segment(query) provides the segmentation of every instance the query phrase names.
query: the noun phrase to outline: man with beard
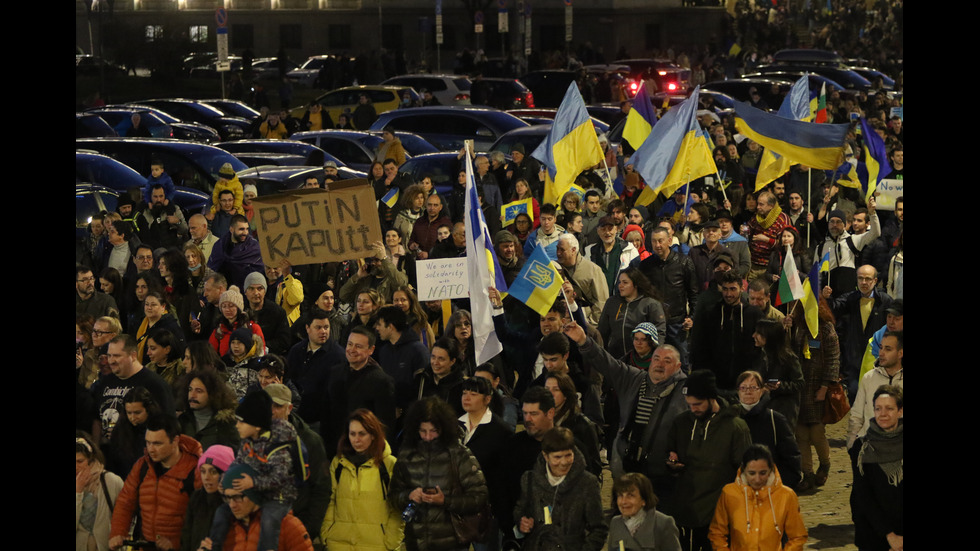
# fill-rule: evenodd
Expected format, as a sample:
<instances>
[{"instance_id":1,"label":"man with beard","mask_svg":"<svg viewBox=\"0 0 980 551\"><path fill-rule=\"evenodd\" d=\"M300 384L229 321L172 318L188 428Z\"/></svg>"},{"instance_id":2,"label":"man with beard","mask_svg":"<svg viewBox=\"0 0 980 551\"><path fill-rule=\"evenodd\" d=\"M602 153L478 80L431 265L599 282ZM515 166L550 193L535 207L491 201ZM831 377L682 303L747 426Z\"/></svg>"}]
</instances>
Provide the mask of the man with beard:
<instances>
[{"instance_id":1,"label":"man with beard","mask_svg":"<svg viewBox=\"0 0 980 551\"><path fill-rule=\"evenodd\" d=\"M350 304L354 303L359 294L369 289L376 289L382 297L391 297L395 289L409 283L406 274L398 270L387 256L387 250L382 242L378 241L371 245L376 256L363 258L356 273L344 283L339 292L340 301Z\"/></svg>"},{"instance_id":2,"label":"man with beard","mask_svg":"<svg viewBox=\"0 0 980 551\"><path fill-rule=\"evenodd\" d=\"M231 217L229 232L222 236L215 245L208 261L208 267L212 270L223 274L229 283L243 289L245 277L252 272L264 273L265 269L261 256L260 246L258 241L250 235L248 222L245 216L238 214Z\"/></svg>"},{"instance_id":3,"label":"man with beard","mask_svg":"<svg viewBox=\"0 0 980 551\"><path fill-rule=\"evenodd\" d=\"M494 239L498 260L508 287L512 284L518 274L523 267L525 263L519 241L515 235L509 231L505 230L501 230L495 234Z\"/></svg>"},{"instance_id":4,"label":"man with beard","mask_svg":"<svg viewBox=\"0 0 980 551\"><path fill-rule=\"evenodd\" d=\"M679 352L671 345L658 346L656 340L648 334L657 332L653 324L643 323L633 332L634 351L630 355L638 358L645 352L649 364L646 368L630 365L614 358L593 340L587 337L583 329L576 324L565 325L564 332L579 348L583 361L601 373L610 387L615 389L619 400L620 413L618 431L610 459L610 467L615 478L626 472L640 472L651 478L660 499L669 499L674 481L666 466L668 432L676 417L688 409L682 391L687 374L682 373ZM657 347L649 357L652 346Z\"/></svg>"},{"instance_id":5,"label":"man with beard","mask_svg":"<svg viewBox=\"0 0 980 551\"><path fill-rule=\"evenodd\" d=\"M76 314L82 314L98 318L105 316L119 316L119 310L113 297L95 289L95 276L89 267L76 264Z\"/></svg>"},{"instance_id":6,"label":"man with beard","mask_svg":"<svg viewBox=\"0 0 980 551\"><path fill-rule=\"evenodd\" d=\"M142 241L154 247L179 247L183 242L188 230L187 223L180 208L165 197L165 187L158 183L152 186L150 194L150 202L137 219L138 235Z\"/></svg>"},{"instance_id":7,"label":"man with beard","mask_svg":"<svg viewBox=\"0 0 980 551\"><path fill-rule=\"evenodd\" d=\"M750 247L752 267L746 279L752 280L764 274L767 269L770 255L774 247L779 247L781 232L791 224L788 216L783 212L777 201L777 197L771 192L763 191L758 197L756 216L749 220L748 226L750 231Z\"/></svg>"},{"instance_id":8,"label":"man with beard","mask_svg":"<svg viewBox=\"0 0 980 551\"><path fill-rule=\"evenodd\" d=\"M763 316L759 309L749 304L742 294L742 281L734 270L716 272L714 280L721 292L721 300L710 301L708 293L698 305L691 337L691 360L694 368L710 370L717 378L719 387L726 391L734 392L737 376L748 366L754 365L759 353L752 336L757 321Z\"/></svg>"},{"instance_id":9,"label":"man with beard","mask_svg":"<svg viewBox=\"0 0 980 551\"><path fill-rule=\"evenodd\" d=\"M209 259L213 246L217 243L218 239L209 229L207 220L204 215L199 213L191 216L188 221L188 227L190 240L200 249L203 254L205 263Z\"/></svg>"},{"instance_id":10,"label":"man with beard","mask_svg":"<svg viewBox=\"0 0 980 551\"><path fill-rule=\"evenodd\" d=\"M182 433L199 441L204 451L213 445L223 445L237 450L239 444L239 436L236 426L235 408L236 404L235 394L220 376L215 371L197 370L189 374L185 401L182 413L178 418Z\"/></svg>"},{"instance_id":11,"label":"man with beard","mask_svg":"<svg viewBox=\"0 0 980 551\"><path fill-rule=\"evenodd\" d=\"M881 232L879 220L875 210L876 204L874 196L868 199L867 215L871 227L863 233L854 236L846 230L847 216L843 211L836 209L827 214L827 229L828 233L825 239L816 249L814 258L819 261L825 254L829 254L829 266L830 270L827 281L827 286L832 287L836 290L833 294L835 298L853 290L857 284L856 260L862 250L870 243L879 237Z\"/></svg>"},{"instance_id":12,"label":"man with beard","mask_svg":"<svg viewBox=\"0 0 980 551\"><path fill-rule=\"evenodd\" d=\"M710 371L696 370L688 377L684 391L689 411L676 416L668 435L668 468L679 473L673 503L660 505L663 512L674 517L681 532L682 550L687 551L711 551L711 546L707 538L707 532L719 497L724 486L735 479L743 453L751 444L751 434L744 420L738 417L726 401L718 396L714 375Z\"/></svg>"}]
</instances>

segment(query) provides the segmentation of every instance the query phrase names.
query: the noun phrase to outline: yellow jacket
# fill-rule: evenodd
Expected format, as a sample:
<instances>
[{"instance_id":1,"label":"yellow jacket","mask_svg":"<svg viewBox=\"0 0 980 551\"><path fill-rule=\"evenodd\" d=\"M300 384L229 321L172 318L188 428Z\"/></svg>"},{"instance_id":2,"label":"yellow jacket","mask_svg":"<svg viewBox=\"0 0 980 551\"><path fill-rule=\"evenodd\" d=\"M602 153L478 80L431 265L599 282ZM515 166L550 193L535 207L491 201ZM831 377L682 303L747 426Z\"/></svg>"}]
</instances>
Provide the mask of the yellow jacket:
<instances>
[{"instance_id":1,"label":"yellow jacket","mask_svg":"<svg viewBox=\"0 0 980 551\"><path fill-rule=\"evenodd\" d=\"M778 472L774 467L766 486L756 492L749 486L740 469L735 482L726 485L718 501L708 536L714 551L778 551L784 549L781 543L783 532L789 537L785 551L801 551L808 537L799 508L798 498L791 489L782 485Z\"/></svg>"},{"instance_id":2,"label":"yellow jacket","mask_svg":"<svg viewBox=\"0 0 980 551\"><path fill-rule=\"evenodd\" d=\"M286 313L288 325L292 326L295 321L299 319L301 313L300 306L304 299L304 288L302 282L293 277L291 274L286 274L283 278L281 283L276 287L275 301Z\"/></svg>"},{"instance_id":3,"label":"yellow jacket","mask_svg":"<svg viewBox=\"0 0 980 551\"><path fill-rule=\"evenodd\" d=\"M387 502L387 488L383 488L381 473L372 458L358 467L342 456L335 456L331 463L329 473L332 479L332 495L321 531L321 539L331 551L388 551L398 549L402 541L404 528L399 511L392 509ZM383 460L387 473L386 482L390 481L396 460L386 443ZM337 477L338 466L340 471L339 481Z\"/></svg>"}]
</instances>

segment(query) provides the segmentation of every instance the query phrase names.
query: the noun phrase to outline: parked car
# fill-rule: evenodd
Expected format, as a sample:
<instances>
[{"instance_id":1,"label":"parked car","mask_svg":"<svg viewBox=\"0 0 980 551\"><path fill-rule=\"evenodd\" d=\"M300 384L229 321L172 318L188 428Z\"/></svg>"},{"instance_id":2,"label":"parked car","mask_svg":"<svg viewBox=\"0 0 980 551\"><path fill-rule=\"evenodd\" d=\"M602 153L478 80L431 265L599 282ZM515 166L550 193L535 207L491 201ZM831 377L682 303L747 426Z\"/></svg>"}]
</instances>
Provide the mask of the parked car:
<instances>
[{"instance_id":1,"label":"parked car","mask_svg":"<svg viewBox=\"0 0 980 551\"><path fill-rule=\"evenodd\" d=\"M224 141L244 138L252 125L250 121L240 117L226 115L220 110L214 107L195 100L176 98L166 98L162 99L150 99L128 104L136 106L149 106L164 110L183 121L196 122L210 127L217 131Z\"/></svg>"},{"instance_id":2,"label":"parked car","mask_svg":"<svg viewBox=\"0 0 980 551\"><path fill-rule=\"evenodd\" d=\"M294 84L307 87L321 87L318 81L320 72L324 65L332 61L339 63L340 59L336 56L331 54L311 56L299 67L292 70L287 73L287 78Z\"/></svg>"},{"instance_id":3,"label":"parked car","mask_svg":"<svg viewBox=\"0 0 980 551\"><path fill-rule=\"evenodd\" d=\"M145 188L147 179L130 167L110 157L96 153L84 151L76 151L76 185L84 183L98 185L122 193L133 187ZM174 202L187 214L192 214L200 211L210 203L211 196L199 190L175 184L175 191Z\"/></svg>"},{"instance_id":4,"label":"parked car","mask_svg":"<svg viewBox=\"0 0 980 551\"><path fill-rule=\"evenodd\" d=\"M430 177L436 190L445 197L457 181L458 174L461 167L460 160L455 152L441 152L416 156L409 160L399 168L399 172L410 175L414 182L419 182L425 177Z\"/></svg>"},{"instance_id":5,"label":"parked car","mask_svg":"<svg viewBox=\"0 0 980 551\"><path fill-rule=\"evenodd\" d=\"M832 67L832 66L781 63L758 67L755 72L765 75L772 73L782 73L789 72L802 74L804 72L812 72L826 77L837 83L846 89L857 91L871 89L871 83L859 74L847 68Z\"/></svg>"},{"instance_id":6,"label":"parked car","mask_svg":"<svg viewBox=\"0 0 980 551\"><path fill-rule=\"evenodd\" d=\"M297 140L316 145L354 169L367 172L375 159L375 152L378 146L383 141L380 131L328 130L297 132L290 139ZM398 131L394 133L401 141L409 158L414 155L435 152L439 150L416 134Z\"/></svg>"},{"instance_id":7,"label":"parked car","mask_svg":"<svg viewBox=\"0 0 980 551\"><path fill-rule=\"evenodd\" d=\"M702 85L702 90L724 93L738 101L750 102L750 90L755 88L770 110L777 110L788 93L793 83L780 79L774 79L759 77L733 79L710 82Z\"/></svg>"},{"instance_id":8,"label":"parked car","mask_svg":"<svg viewBox=\"0 0 980 551\"><path fill-rule=\"evenodd\" d=\"M470 105L470 98L471 82L468 77L459 75L427 74L408 74L390 78L381 83L385 85L410 87L419 92L424 89L430 92L443 105Z\"/></svg>"},{"instance_id":9,"label":"parked car","mask_svg":"<svg viewBox=\"0 0 980 551\"><path fill-rule=\"evenodd\" d=\"M487 83L489 87L489 99L487 105L502 110L526 108L535 108L534 96L530 89L518 80L511 78L483 78L483 82Z\"/></svg>"},{"instance_id":10,"label":"parked car","mask_svg":"<svg viewBox=\"0 0 980 551\"><path fill-rule=\"evenodd\" d=\"M557 108L561 103L570 84L576 80L578 75L575 71L559 70L541 70L528 73L519 79L533 94L536 108Z\"/></svg>"},{"instance_id":11,"label":"parked car","mask_svg":"<svg viewBox=\"0 0 980 551\"><path fill-rule=\"evenodd\" d=\"M101 212L113 212L117 209L119 192L113 190L106 187L88 183L76 183L75 188L75 237L77 241L85 238L86 231L94 216Z\"/></svg>"},{"instance_id":12,"label":"parked car","mask_svg":"<svg viewBox=\"0 0 980 551\"><path fill-rule=\"evenodd\" d=\"M686 94L691 88L691 71L679 66L667 59L655 59L646 58L642 59L630 59L616 60L615 64L629 66L628 87L632 96L638 91L640 83L647 78L652 78L656 83L659 91L675 94Z\"/></svg>"},{"instance_id":13,"label":"parked car","mask_svg":"<svg viewBox=\"0 0 980 551\"><path fill-rule=\"evenodd\" d=\"M161 110L146 106L138 107L123 105L111 105L109 106L88 109L85 113L91 113L99 116L112 126L118 136L125 137L128 130L132 128L132 115L136 113L141 115L141 124L146 126L153 138L171 138L208 143L218 142L221 138L217 131L208 126L192 122L183 122L166 112Z\"/></svg>"},{"instance_id":14,"label":"parked car","mask_svg":"<svg viewBox=\"0 0 980 551\"><path fill-rule=\"evenodd\" d=\"M327 154L320 148L314 145L293 139L285 140L250 139L218 144L219 148L237 155L244 153L282 154L289 155L298 159L299 163L274 163L278 164L289 164L303 166L313 166L322 167L327 159L337 162L336 158Z\"/></svg>"},{"instance_id":15,"label":"parked car","mask_svg":"<svg viewBox=\"0 0 980 551\"><path fill-rule=\"evenodd\" d=\"M528 126L525 122L507 113L492 108L439 106L441 107L425 107L390 111L381 115L372 126L370 130L380 130L389 126L397 130L413 132L421 136L433 145L443 151L457 151L463 147L465 140L473 139L475 151L486 151L500 136L513 129Z\"/></svg>"},{"instance_id":16,"label":"parked car","mask_svg":"<svg viewBox=\"0 0 980 551\"><path fill-rule=\"evenodd\" d=\"M377 114L381 114L398 108L402 94L407 89L414 101L422 101L419 95L414 89L407 87L382 85L384 86L353 86L336 89L318 97L314 100L323 106L323 112L328 113L331 119L336 123L340 114L346 111L353 112L359 104L359 96L364 93L370 100ZM301 120L307 106L301 106L291 110L291 116Z\"/></svg>"},{"instance_id":17,"label":"parked car","mask_svg":"<svg viewBox=\"0 0 980 551\"><path fill-rule=\"evenodd\" d=\"M515 145L519 143L523 145L526 154L529 155L543 142L552 128L553 124L543 124L520 128L510 131L499 138L491 147L489 152L499 151L509 157ZM602 122L602 129L596 127L596 135L603 134L609 127Z\"/></svg>"},{"instance_id":18,"label":"parked car","mask_svg":"<svg viewBox=\"0 0 980 551\"><path fill-rule=\"evenodd\" d=\"M105 120L95 113L76 113L76 138L97 137L113 137L118 136L116 132Z\"/></svg>"},{"instance_id":19,"label":"parked car","mask_svg":"<svg viewBox=\"0 0 980 551\"><path fill-rule=\"evenodd\" d=\"M217 174L223 163L229 163L236 172L249 168L227 151L208 145L169 139L131 138L90 138L76 140L76 148L97 152L110 157L145 175L150 174L151 159L160 159L164 164L165 170L171 177L176 186L182 186L203 192L210 197L217 179Z\"/></svg>"},{"instance_id":20,"label":"parked car","mask_svg":"<svg viewBox=\"0 0 980 551\"><path fill-rule=\"evenodd\" d=\"M275 194L302 187L308 177L313 176L317 177L318 182L322 185L325 174L321 168L289 166L261 166L247 169L238 174L240 180L244 185L251 184L255 185L259 196ZM351 171L346 176L342 173L345 179L358 178L366 178L366 173Z\"/></svg>"},{"instance_id":21,"label":"parked car","mask_svg":"<svg viewBox=\"0 0 980 551\"><path fill-rule=\"evenodd\" d=\"M240 117L253 122L261 117L261 113L257 110L248 105L243 102L229 99L201 99L200 102L218 109L228 116Z\"/></svg>"}]
</instances>

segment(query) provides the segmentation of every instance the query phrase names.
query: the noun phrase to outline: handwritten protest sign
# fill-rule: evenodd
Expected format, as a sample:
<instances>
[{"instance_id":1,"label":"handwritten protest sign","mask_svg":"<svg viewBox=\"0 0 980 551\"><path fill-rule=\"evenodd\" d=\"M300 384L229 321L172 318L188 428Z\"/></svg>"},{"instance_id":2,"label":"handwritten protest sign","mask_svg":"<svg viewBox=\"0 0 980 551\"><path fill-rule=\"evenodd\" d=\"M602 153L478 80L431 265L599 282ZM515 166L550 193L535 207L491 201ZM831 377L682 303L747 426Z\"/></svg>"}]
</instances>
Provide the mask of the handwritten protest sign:
<instances>
[{"instance_id":1,"label":"handwritten protest sign","mask_svg":"<svg viewBox=\"0 0 980 551\"><path fill-rule=\"evenodd\" d=\"M896 199L904 195L904 181L901 179L885 179L878 183L876 190L880 193L877 198L877 207L883 210L894 210Z\"/></svg>"},{"instance_id":2,"label":"handwritten protest sign","mask_svg":"<svg viewBox=\"0 0 980 551\"><path fill-rule=\"evenodd\" d=\"M382 240L378 211L373 189L364 178L331 183L330 191L314 189L290 191L286 193L253 199L255 214L253 219L261 249L263 261L266 265L278 265L284 257L293 265L339 261L372 256L371 243Z\"/></svg>"},{"instance_id":3,"label":"handwritten protest sign","mask_svg":"<svg viewBox=\"0 0 980 551\"><path fill-rule=\"evenodd\" d=\"M416 267L418 286L418 297L420 301L439 300L462 298L467 298L469 294L466 263L466 257L459 258L416 260Z\"/></svg>"}]
</instances>

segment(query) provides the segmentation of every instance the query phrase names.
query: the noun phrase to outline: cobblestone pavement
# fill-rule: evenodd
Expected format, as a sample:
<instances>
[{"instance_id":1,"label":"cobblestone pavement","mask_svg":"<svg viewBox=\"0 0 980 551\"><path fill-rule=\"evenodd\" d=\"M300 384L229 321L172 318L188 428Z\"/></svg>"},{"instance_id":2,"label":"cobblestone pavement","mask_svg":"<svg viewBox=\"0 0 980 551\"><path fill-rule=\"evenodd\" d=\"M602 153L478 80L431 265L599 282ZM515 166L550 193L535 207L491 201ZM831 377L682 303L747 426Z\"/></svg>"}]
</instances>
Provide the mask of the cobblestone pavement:
<instances>
[{"instance_id":1,"label":"cobblestone pavement","mask_svg":"<svg viewBox=\"0 0 980 551\"><path fill-rule=\"evenodd\" d=\"M858 548L854 544L854 530L850 510L849 499L852 482L852 475L846 450L847 418L827 428L826 432L831 448L831 471L826 485L800 496L801 511L810 537L805 549L854 551ZM814 464L817 465L816 456L814 451Z\"/></svg>"},{"instance_id":2,"label":"cobblestone pavement","mask_svg":"<svg viewBox=\"0 0 980 551\"><path fill-rule=\"evenodd\" d=\"M826 431L831 448L831 471L826 485L799 496L801 510L809 535L805 549L828 551L855 551L853 524L851 520L849 500L852 478L846 447L847 417L835 425L827 426ZM612 484L610 471L607 467L603 473L602 495L604 508L609 509ZM814 451L814 464L817 464L816 455Z\"/></svg>"}]
</instances>

